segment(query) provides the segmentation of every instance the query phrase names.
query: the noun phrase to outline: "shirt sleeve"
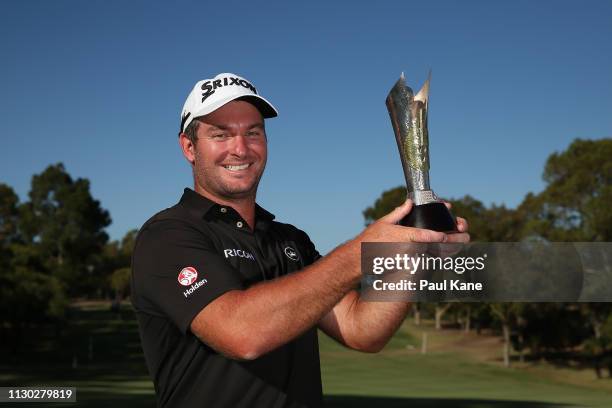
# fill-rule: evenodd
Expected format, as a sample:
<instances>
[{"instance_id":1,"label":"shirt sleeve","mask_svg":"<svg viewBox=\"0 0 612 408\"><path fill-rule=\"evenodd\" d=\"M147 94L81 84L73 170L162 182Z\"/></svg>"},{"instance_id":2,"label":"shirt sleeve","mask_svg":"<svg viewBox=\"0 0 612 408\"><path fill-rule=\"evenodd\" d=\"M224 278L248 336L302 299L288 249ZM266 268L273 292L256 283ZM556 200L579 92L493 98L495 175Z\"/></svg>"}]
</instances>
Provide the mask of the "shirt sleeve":
<instances>
[{"instance_id":1,"label":"shirt sleeve","mask_svg":"<svg viewBox=\"0 0 612 408\"><path fill-rule=\"evenodd\" d=\"M300 234L300 239L299 241L304 251L307 260L304 264L305 267L315 262L322 257L309 237L304 231L298 229L298 233Z\"/></svg>"},{"instance_id":2,"label":"shirt sleeve","mask_svg":"<svg viewBox=\"0 0 612 408\"><path fill-rule=\"evenodd\" d=\"M141 231L137 240L133 256L132 297L137 311L160 316L167 316L183 333L187 332L193 319L208 304L227 291L244 288L240 275L214 248L211 239L202 232L185 222L178 220L161 220L151 224Z\"/></svg>"}]
</instances>

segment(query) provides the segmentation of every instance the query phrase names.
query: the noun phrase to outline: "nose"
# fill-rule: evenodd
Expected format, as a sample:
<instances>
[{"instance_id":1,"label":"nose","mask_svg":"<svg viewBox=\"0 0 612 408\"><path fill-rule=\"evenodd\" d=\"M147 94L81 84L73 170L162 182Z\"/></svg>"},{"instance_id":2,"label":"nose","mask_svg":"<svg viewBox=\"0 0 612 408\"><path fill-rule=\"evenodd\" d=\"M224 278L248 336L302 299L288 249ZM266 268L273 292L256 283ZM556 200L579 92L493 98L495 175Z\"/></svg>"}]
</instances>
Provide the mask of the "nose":
<instances>
[{"instance_id":1,"label":"nose","mask_svg":"<svg viewBox=\"0 0 612 408\"><path fill-rule=\"evenodd\" d=\"M245 157L248 150L248 148L245 137L242 135L236 135L236 136L232 138L232 140L230 148L230 152L234 155L238 157Z\"/></svg>"}]
</instances>

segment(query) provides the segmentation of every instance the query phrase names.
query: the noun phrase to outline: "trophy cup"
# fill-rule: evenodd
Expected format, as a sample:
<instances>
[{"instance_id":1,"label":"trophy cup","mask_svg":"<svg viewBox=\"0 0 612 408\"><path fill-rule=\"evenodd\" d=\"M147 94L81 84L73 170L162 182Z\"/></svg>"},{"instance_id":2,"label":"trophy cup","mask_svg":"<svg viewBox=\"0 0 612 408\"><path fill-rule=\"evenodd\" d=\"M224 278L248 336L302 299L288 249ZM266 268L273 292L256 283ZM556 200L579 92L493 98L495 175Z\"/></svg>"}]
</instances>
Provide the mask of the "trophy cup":
<instances>
[{"instance_id":1,"label":"trophy cup","mask_svg":"<svg viewBox=\"0 0 612 408\"><path fill-rule=\"evenodd\" d=\"M457 232L455 219L445 205L430 188L429 177L429 147L427 122L429 86L431 77L431 73L420 91L415 95L410 87L406 85L403 72L385 99L396 138L407 186L408 197L413 200L414 206L410 213L400 221L399 225L428 229L445 232Z\"/></svg>"}]
</instances>

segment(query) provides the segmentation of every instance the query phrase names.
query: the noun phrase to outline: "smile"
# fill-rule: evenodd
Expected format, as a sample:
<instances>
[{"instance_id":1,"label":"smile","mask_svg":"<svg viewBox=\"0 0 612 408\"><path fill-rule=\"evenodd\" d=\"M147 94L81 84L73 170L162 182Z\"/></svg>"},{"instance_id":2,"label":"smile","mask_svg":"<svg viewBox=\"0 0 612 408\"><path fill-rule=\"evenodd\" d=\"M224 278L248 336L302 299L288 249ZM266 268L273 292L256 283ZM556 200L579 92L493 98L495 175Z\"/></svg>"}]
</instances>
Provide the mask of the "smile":
<instances>
[{"instance_id":1,"label":"smile","mask_svg":"<svg viewBox=\"0 0 612 408\"><path fill-rule=\"evenodd\" d=\"M247 169L251 164L249 163L245 163L247 164L237 165L226 165L223 167L231 171L239 171Z\"/></svg>"}]
</instances>

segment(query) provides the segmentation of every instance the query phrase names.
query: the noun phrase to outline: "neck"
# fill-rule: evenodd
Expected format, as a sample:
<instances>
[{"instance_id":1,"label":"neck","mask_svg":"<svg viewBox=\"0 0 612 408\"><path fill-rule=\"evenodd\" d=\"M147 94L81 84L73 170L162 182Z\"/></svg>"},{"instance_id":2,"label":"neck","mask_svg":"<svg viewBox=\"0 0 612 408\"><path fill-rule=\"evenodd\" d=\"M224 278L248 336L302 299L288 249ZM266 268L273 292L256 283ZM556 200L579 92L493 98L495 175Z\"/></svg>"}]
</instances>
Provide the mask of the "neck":
<instances>
[{"instance_id":1,"label":"neck","mask_svg":"<svg viewBox=\"0 0 612 408\"><path fill-rule=\"evenodd\" d=\"M239 213L239 214L247 223L252 230L254 229L255 221L255 194L242 198L225 198L212 194L196 184L194 189L199 194L221 205L230 207Z\"/></svg>"}]
</instances>

